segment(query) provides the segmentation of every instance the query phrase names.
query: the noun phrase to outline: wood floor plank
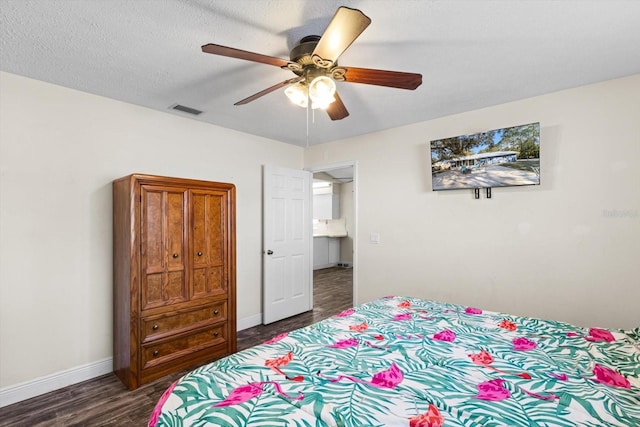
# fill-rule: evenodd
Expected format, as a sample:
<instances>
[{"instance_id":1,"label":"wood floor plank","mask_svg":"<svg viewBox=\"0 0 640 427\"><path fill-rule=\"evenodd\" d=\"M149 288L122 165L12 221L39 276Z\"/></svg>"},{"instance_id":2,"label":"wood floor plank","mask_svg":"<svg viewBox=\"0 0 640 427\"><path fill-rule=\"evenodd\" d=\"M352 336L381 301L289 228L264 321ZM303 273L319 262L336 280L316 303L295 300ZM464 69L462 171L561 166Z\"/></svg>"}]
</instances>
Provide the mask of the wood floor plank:
<instances>
[{"instance_id":1,"label":"wood floor plank","mask_svg":"<svg viewBox=\"0 0 640 427\"><path fill-rule=\"evenodd\" d=\"M115 375L110 374L77 384L18 403L0 408L0 427L103 426L144 426L161 395L171 383L185 374L187 370L158 379L133 391L128 391ZM281 333L301 328L334 315L351 307L353 299L352 268L331 268L314 271L314 310L267 325L261 325L238 332L237 337L238 351L260 344Z\"/></svg>"}]
</instances>

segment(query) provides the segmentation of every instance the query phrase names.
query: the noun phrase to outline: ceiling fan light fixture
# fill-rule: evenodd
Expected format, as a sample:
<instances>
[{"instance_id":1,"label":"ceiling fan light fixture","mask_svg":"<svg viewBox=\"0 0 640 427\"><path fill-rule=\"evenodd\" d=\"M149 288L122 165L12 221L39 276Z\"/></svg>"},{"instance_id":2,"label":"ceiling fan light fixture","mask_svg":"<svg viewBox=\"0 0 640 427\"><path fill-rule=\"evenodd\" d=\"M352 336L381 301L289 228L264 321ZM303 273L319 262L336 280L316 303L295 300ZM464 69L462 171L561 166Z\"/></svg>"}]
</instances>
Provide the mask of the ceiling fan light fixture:
<instances>
[{"instance_id":1,"label":"ceiling fan light fixture","mask_svg":"<svg viewBox=\"0 0 640 427\"><path fill-rule=\"evenodd\" d=\"M314 108L319 108L326 109L331 103L335 101L336 85L332 78L325 76L318 76L311 81L308 89L309 93L309 97L311 100Z\"/></svg>"},{"instance_id":2,"label":"ceiling fan light fixture","mask_svg":"<svg viewBox=\"0 0 640 427\"><path fill-rule=\"evenodd\" d=\"M326 109L331 103L335 101L336 86L334 81L330 78L326 76L320 76L313 79L311 83L301 82L291 85L285 89L285 94L293 104L297 105L303 108L307 108L310 99L312 109Z\"/></svg>"},{"instance_id":3,"label":"ceiling fan light fixture","mask_svg":"<svg viewBox=\"0 0 640 427\"><path fill-rule=\"evenodd\" d=\"M308 104L308 95L307 86L302 82L286 87L285 94L289 99L293 103L301 107L306 108Z\"/></svg>"}]
</instances>

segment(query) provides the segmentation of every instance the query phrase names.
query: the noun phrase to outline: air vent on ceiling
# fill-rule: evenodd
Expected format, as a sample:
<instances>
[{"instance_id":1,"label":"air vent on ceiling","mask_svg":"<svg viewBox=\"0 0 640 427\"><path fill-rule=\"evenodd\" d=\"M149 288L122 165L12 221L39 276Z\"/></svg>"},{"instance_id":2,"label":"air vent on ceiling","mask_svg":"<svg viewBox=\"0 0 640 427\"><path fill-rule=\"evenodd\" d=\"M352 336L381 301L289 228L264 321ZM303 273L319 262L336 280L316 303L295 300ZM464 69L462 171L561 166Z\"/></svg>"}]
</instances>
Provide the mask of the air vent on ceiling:
<instances>
[{"instance_id":1,"label":"air vent on ceiling","mask_svg":"<svg viewBox=\"0 0 640 427\"><path fill-rule=\"evenodd\" d=\"M194 115L198 115L202 113L203 111L188 107L183 105L177 104L170 106L171 109L176 110L190 114Z\"/></svg>"}]
</instances>

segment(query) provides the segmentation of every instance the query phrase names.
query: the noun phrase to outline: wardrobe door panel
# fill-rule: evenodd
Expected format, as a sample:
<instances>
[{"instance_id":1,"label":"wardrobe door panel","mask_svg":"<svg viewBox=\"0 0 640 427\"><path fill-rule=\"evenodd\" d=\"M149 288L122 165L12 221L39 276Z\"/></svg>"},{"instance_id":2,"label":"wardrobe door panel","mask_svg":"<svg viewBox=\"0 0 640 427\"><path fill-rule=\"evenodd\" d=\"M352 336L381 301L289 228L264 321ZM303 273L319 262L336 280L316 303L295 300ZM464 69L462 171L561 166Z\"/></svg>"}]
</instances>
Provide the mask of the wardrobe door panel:
<instances>
[{"instance_id":1,"label":"wardrobe door panel","mask_svg":"<svg viewBox=\"0 0 640 427\"><path fill-rule=\"evenodd\" d=\"M225 224L226 219L225 214L227 199L225 192L194 190L190 192L191 218L193 232L191 240L191 255L193 260L192 264L193 268L191 273L193 298L199 298L219 295L226 296L227 292L227 280L225 267L228 262L226 248L227 238Z\"/></svg>"},{"instance_id":2,"label":"wardrobe door panel","mask_svg":"<svg viewBox=\"0 0 640 427\"><path fill-rule=\"evenodd\" d=\"M176 192L165 191L166 202L166 211L165 215L166 221L166 243L168 250L168 272L178 272L183 273L185 268L185 259L186 251L184 250L185 240L184 232L185 228L185 195L184 191Z\"/></svg>"},{"instance_id":3,"label":"wardrobe door panel","mask_svg":"<svg viewBox=\"0 0 640 427\"><path fill-rule=\"evenodd\" d=\"M144 188L142 197L143 201L142 206L142 222L143 226L142 243L144 261L143 264L147 274L160 273L164 272L165 267L164 264L165 258L163 240L163 192L150 189Z\"/></svg>"},{"instance_id":4,"label":"wardrobe door panel","mask_svg":"<svg viewBox=\"0 0 640 427\"><path fill-rule=\"evenodd\" d=\"M186 247L185 227L186 189L149 186L142 186L141 197L141 217L142 231L141 240L142 268L141 310L143 310L188 300L185 260Z\"/></svg>"}]
</instances>

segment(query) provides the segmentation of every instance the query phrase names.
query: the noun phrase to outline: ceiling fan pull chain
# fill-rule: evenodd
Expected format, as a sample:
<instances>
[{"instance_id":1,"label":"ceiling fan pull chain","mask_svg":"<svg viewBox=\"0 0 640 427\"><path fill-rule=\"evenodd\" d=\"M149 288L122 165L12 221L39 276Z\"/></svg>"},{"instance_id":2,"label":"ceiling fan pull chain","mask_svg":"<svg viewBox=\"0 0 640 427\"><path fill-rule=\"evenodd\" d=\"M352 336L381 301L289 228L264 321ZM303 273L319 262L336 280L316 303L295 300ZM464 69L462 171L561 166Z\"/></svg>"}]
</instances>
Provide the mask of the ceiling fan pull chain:
<instances>
[{"instance_id":1,"label":"ceiling fan pull chain","mask_svg":"<svg viewBox=\"0 0 640 427\"><path fill-rule=\"evenodd\" d=\"M307 93L307 99L306 118L306 148L309 148L309 116L310 104L308 92Z\"/></svg>"}]
</instances>

